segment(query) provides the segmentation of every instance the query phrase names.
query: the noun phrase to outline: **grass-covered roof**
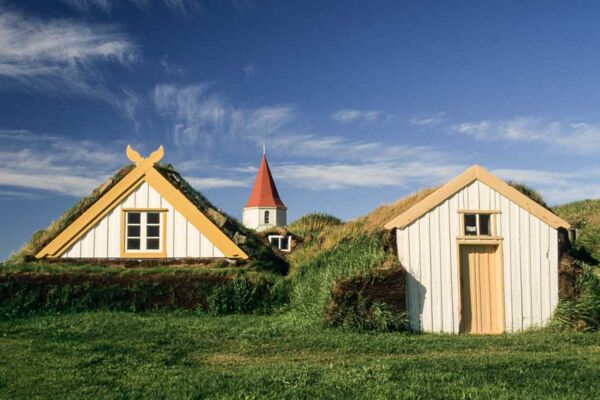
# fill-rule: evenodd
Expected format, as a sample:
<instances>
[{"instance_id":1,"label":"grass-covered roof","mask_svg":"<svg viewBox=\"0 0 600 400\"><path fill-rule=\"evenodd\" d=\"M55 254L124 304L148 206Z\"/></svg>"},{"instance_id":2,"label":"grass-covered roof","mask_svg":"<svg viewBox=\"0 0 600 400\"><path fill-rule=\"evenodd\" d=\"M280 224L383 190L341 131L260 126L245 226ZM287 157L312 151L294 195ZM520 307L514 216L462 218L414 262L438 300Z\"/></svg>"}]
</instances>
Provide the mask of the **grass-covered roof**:
<instances>
[{"instance_id":1,"label":"grass-covered roof","mask_svg":"<svg viewBox=\"0 0 600 400\"><path fill-rule=\"evenodd\" d=\"M209 200L196 190L169 164L162 164L158 163L153 167L174 186L224 233L250 257L249 266L260 269L276 272L286 272L286 263L274 253L268 244L262 241L253 231L246 228L236 220L215 207ZM134 169L134 164L129 164L118 171L89 195L83 198L47 227L34 233L29 241L10 257L8 261L17 262L32 260L36 253L49 243L130 172Z\"/></svg>"}]
</instances>

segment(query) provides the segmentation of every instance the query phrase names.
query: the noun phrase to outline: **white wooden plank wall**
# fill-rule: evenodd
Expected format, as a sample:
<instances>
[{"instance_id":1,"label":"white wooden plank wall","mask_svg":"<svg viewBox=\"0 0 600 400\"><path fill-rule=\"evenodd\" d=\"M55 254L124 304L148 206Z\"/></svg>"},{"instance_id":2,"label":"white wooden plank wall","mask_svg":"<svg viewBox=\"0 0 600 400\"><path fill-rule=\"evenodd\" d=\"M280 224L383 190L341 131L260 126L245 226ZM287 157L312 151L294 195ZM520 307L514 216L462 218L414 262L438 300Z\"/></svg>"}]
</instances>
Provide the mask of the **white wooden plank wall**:
<instances>
[{"instance_id":1,"label":"white wooden plank wall","mask_svg":"<svg viewBox=\"0 0 600 400\"><path fill-rule=\"evenodd\" d=\"M196 258L205 257L223 257L223 253L217 248L161 196L158 192L145 182L144 182L122 201L120 205L110 212L68 250L63 254L62 258L120 258L121 224L121 208L166 208L167 238L167 257L183 258L188 257Z\"/></svg>"},{"instance_id":2,"label":"white wooden plank wall","mask_svg":"<svg viewBox=\"0 0 600 400\"><path fill-rule=\"evenodd\" d=\"M459 294L458 261L456 237L461 235L458 209L483 210L499 210L496 220L497 234L503 238L505 317L506 330L511 332L546 324L558 302L558 238L557 231L483 183L475 181L404 229L397 231L397 243L400 262L408 271L407 290L407 306L411 327L416 330L436 332L459 333Z\"/></svg>"}]
</instances>

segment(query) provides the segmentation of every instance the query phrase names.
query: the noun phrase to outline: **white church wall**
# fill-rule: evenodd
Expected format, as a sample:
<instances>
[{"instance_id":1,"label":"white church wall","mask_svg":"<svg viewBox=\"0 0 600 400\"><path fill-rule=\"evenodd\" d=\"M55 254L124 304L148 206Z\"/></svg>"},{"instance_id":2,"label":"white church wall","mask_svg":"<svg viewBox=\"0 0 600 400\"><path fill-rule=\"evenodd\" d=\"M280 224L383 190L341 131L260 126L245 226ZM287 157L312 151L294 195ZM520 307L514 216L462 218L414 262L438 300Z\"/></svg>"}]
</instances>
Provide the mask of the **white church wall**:
<instances>
[{"instance_id":1,"label":"white church wall","mask_svg":"<svg viewBox=\"0 0 600 400\"><path fill-rule=\"evenodd\" d=\"M263 231L276 226L286 226L286 211L287 210L273 207L251 207L243 209L243 224L248 228L258 231ZM265 223L265 212L269 211L269 223Z\"/></svg>"}]
</instances>

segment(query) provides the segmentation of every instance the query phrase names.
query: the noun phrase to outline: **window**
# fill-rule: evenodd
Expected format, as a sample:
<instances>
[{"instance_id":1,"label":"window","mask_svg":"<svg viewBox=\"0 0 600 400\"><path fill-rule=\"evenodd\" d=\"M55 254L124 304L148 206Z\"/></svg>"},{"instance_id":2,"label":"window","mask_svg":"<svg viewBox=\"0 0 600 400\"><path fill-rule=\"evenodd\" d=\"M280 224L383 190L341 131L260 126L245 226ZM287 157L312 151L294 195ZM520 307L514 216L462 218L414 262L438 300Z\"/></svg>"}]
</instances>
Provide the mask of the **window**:
<instances>
[{"instance_id":1,"label":"window","mask_svg":"<svg viewBox=\"0 0 600 400\"><path fill-rule=\"evenodd\" d=\"M494 229L493 219L494 220L495 213L471 213L467 212L463 214L463 232L464 236L494 236L493 228Z\"/></svg>"},{"instance_id":2,"label":"window","mask_svg":"<svg viewBox=\"0 0 600 400\"><path fill-rule=\"evenodd\" d=\"M270 234L268 238L271 245L271 246L276 247L280 250L283 251L287 252L291 251L291 236L271 235Z\"/></svg>"},{"instance_id":3,"label":"window","mask_svg":"<svg viewBox=\"0 0 600 400\"><path fill-rule=\"evenodd\" d=\"M161 222L163 218L161 212L155 211L148 212L138 211L127 211L125 214L126 221L125 242L125 247L126 251L146 252L158 252L162 250L162 236Z\"/></svg>"},{"instance_id":4,"label":"window","mask_svg":"<svg viewBox=\"0 0 600 400\"><path fill-rule=\"evenodd\" d=\"M267 209L267 211L265 211L264 216L264 222L265 224L269 224L270 217L270 213Z\"/></svg>"}]
</instances>

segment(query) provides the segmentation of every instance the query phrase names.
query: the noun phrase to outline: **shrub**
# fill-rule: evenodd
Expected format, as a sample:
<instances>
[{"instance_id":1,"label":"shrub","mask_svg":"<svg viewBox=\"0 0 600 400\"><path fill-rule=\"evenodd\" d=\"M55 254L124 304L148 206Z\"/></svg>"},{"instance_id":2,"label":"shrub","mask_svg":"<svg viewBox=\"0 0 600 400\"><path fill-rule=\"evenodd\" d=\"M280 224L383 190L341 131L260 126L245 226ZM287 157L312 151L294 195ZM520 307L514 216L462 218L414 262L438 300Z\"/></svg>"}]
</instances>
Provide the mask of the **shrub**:
<instances>
[{"instance_id":1,"label":"shrub","mask_svg":"<svg viewBox=\"0 0 600 400\"><path fill-rule=\"evenodd\" d=\"M266 306L271 293L271 285L264 282L253 284L245 280L235 280L214 289L207 298L207 308L210 313L217 315L221 315L239 313L246 313Z\"/></svg>"},{"instance_id":2,"label":"shrub","mask_svg":"<svg viewBox=\"0 0 600 400\"><path fill-rule=\"evenodd\" d=\"M576 247L581 250L585 250L585 252L590 255L594 263L600 262L600 219L596 216L590 219L584 227L580 231L576 240Z\"/></svg>"},{"instance_id":3,"label":"shrub","mask_svg":"<svg viewBox=\"0 0 600 400\"><path fill-rule=\"evenodd\" d=\"M574 299L561 299L554 314L550 327L555 329L564 330L591 331L597 331L600 327L600 278L598 275L598 268L583 263L581 273L578 277L576 283L578 294Z\"/></svg>"},{"instance_id":4,"label":"shrub","mask_svg":"<svg viewBox=\"0 0 600 400\"><path fill-rule=\"evenodd\" d=\"M406 314L402 313L398 314L392 310L389 305L379 302L374 302L364 297L359 296L356 302L342 314L332 315L330 320L328 320L329 326L339 326L349 328L364 330L370 330L383 332L390 331L404 331L408 329Z\"/></svg>"},{"instance_id":5,"label":"shrub","mask_svg":"<svg viewBox=\"0 0 600 400\"><path fill-rule=\"evenodd\" d=\"M399 267L394 269L376 270L366 274L362 274L336 282L331 290L331 301L325 313L325 323L329 326L340 326L366 330L391 331L406 330L407 326L405 301L406 279L405 271Z\"/></svg>"}]
</instances>

